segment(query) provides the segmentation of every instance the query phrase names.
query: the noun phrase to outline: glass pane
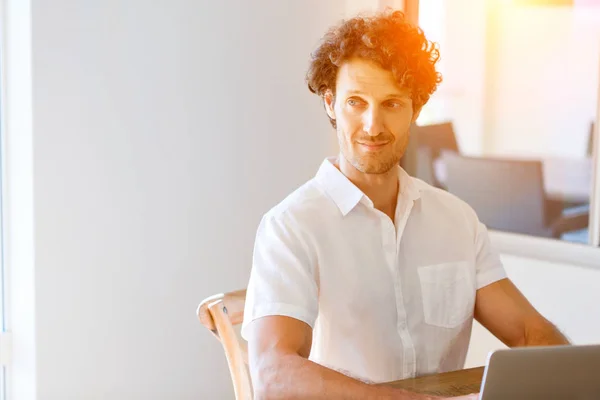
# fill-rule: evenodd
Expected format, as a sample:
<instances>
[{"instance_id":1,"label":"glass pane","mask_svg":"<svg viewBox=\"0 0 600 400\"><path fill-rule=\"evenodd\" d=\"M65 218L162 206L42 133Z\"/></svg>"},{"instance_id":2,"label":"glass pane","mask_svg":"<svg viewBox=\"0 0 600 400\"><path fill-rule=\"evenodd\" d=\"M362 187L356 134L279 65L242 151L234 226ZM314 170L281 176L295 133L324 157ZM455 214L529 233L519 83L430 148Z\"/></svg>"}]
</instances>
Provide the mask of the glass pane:
<instances>
[{"instance_id":1,"label":"glass pane","mask_svg":"<svg viewBox=\"0 0 600 400\"><path fill-rule=\"evenodd\" d=\"M6 400L7 389L6 382L7 368L3 366L0 370L0 400Z\"/></svg>"},{"instance_id":2,"label":"glass pane","mask_svg":"<svg viewBox=\"0 0 600 400\"><path fill-rule=\"evenodd\" d=\"M600 4L596 1L574 1L566 2L515 0L490 0L474 2L470 0L420 0L419 24L429 39L439 44L441 56L439 69L445 79L422 112L412 132L410 148L417 162L410 164L410 173L457 195L471 205L488 228L492 229L578 242L588 243L587 223L592 179L591 134L596 117L600 60Z\"/></svg>"},{"instance_id":3,"label":"glass pane","mask_svg":"<svg viewBox=\"0 0 600 400\"><path fill-rule=\"evenodd\" d=\"M5 333L7 329L6 318L6 314L5 287L7 283L6 278L4 262L4 258L3 237L4 233L3 229L4 225L3 220L3 202L4 172L1 168L4 164L3 160L4 148L0 152L0 331ZM8 368L0 366L0 400L7 400ZM4 87L0 87L0 119L0 145L4 143L3 137L4 137L3 127L5 126L4 121ZM0 77L4 78L4 72L2 68L4 64L0 62ZM0 47L0 61L2 61L3 53L4 49ZM0 79L0 84L4 83L4 79Z\"/></svg>"}]
</instances>

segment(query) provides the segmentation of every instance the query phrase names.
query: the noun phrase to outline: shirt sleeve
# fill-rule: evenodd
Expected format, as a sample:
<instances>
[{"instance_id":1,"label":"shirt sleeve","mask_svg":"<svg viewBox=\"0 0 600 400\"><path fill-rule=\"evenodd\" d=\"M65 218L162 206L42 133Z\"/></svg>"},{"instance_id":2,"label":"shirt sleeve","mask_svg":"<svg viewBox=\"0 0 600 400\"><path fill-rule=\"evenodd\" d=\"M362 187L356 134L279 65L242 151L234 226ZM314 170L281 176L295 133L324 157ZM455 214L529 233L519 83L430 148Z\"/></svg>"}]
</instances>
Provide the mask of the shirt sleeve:
<instances>
[{"instance_id":1,"label":"shirt sleeve","mask_svg":"<svg viewBox=\"0 0 600 400\"><path fill-rule=\"evenodd\" d=\"M267 316L279 315L294 318L304 322L313 328L318 312L318 292L314 258L292 218L284 213L275 216L267 214L261 221L257 231L253 255L252 269L247 290L243 324L241 333L243 338L248 340L248 327L254 320Z\"/></svg>"},{"instance_id":2,"label":"shirt sleeve","mask_svg":"<svg viewBox=\"0 0 600 400\"><path fill-rule=\"evenodd\" d=\"M506 273L501 261L498 253L491 246L487 229L479 220L477 223L476 238L476 280L477 290L490 284L507 277Z\"/></svg>"}]
</instances>

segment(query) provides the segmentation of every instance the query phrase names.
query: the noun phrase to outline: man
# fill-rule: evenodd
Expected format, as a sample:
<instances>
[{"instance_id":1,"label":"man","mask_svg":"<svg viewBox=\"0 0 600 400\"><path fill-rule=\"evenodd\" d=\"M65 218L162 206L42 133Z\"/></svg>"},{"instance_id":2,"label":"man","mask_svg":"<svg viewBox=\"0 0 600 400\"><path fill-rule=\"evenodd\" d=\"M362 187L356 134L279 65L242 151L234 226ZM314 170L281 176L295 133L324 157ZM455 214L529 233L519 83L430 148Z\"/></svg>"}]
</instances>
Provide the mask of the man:
<instances>
[{"instance_id":1,"label":"man","mask_svg":"<svg viewBox=\"0 0 600 400\"><path fill-rule=\"evenodd\" d=\"M321 97L332 125L336 128L340 149L339 157L324 160L315 178L303 185L265 215L258 229L242 334L248 340L250 369L256 399L421 399L430 398L375 384L422 375L460 369L464 366L473 317L509 346L565 344L567 340L532 307L506 276L497 254L491 249L486 230L470 207L450 194L408 176L398 165L408 143L409 128L441 80L435 68L439 53L417 28L411 26L400 12L389 12L351 19L330 30L314 54L307 76L309 89Z\"/></svg>"}]
</instances>

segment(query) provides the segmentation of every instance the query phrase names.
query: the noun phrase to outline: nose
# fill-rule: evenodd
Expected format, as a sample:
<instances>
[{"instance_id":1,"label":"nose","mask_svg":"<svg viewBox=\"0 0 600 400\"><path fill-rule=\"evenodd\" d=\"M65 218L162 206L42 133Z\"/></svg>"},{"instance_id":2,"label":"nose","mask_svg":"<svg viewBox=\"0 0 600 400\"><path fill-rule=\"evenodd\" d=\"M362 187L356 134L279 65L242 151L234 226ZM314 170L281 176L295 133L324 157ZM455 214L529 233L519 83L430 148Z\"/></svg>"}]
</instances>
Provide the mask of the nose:
<instances>
[{"instance_id":1,"label":"nose","mask_svg":"<svg viewBox=\"0 0 600 400\"><path fill-rule=\"evenodd\" d=\"M382 117L379 111L374 107L372 107L363 114L363 129L369 136L374 137L379 135L384 132Z\"/></svg>"}]
</instances>

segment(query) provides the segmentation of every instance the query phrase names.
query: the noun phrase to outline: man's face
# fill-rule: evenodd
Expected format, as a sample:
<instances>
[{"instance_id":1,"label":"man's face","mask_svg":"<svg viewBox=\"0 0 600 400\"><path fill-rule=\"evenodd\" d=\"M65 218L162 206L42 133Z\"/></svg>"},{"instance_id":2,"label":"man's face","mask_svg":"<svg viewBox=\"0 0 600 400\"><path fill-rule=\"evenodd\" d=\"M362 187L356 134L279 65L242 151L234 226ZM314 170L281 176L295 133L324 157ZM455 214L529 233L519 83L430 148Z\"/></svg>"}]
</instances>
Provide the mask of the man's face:
<instances>
[{"instance_id":1,"label":"man's face","mask_svg":"<svg viewBox=\"0 0 600 400\"><path fill-rule=\"evenodd\" d=\"M383 174L398 164L407 147L410 125L419 115L413 111L412 100L409 91L398 86L392 73L369 61L355 58L344 63L338 70L335 96L329 92L325 94L326 109L330 117L336 120L338 140L343 157L359 171L368 174Z\"/></svg>"}]
</instances>

